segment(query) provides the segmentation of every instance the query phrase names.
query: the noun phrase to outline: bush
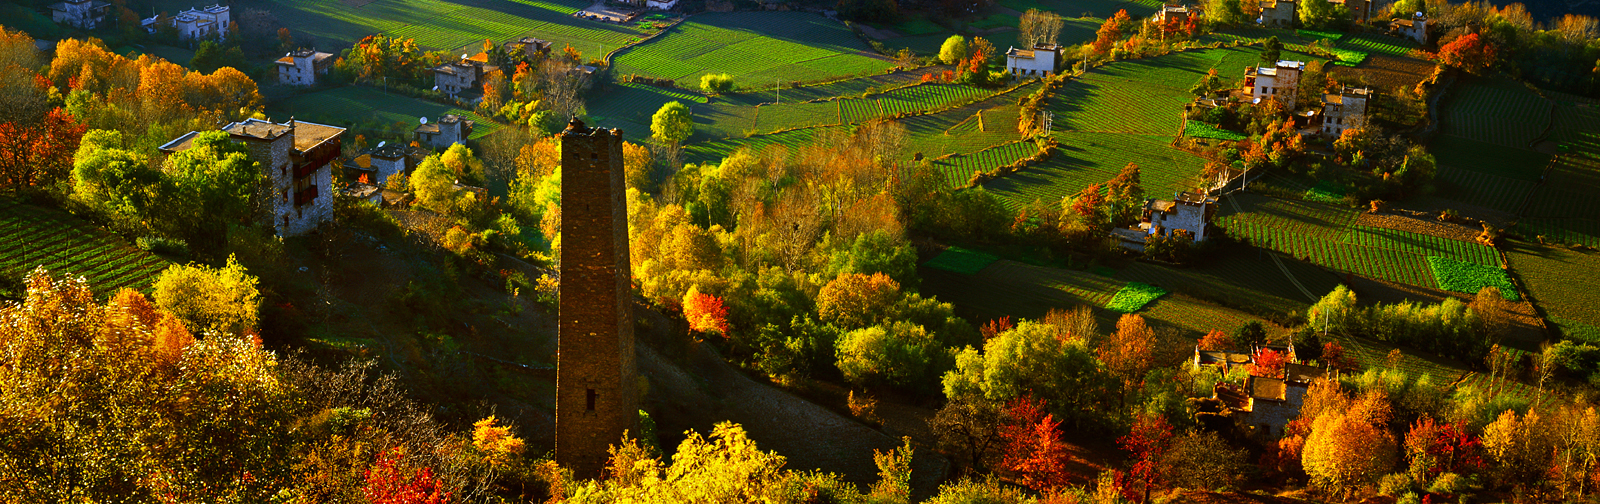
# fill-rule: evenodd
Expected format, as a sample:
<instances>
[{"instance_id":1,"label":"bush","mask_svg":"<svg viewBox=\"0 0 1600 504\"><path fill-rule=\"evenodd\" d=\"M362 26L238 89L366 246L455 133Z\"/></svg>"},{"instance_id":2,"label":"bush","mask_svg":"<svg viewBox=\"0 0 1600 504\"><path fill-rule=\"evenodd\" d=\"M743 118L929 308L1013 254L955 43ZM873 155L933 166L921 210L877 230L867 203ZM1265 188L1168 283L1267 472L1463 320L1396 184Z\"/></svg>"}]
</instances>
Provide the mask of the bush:
<instances>
[{"instance_id":1,"label":"bush","mask_svg":"<svg viewBox=\"0 0 1600 504\"><path fill-rule=\"evenodd\" d=\"M701 90L709 94L718 95L729 93L733 91L735 87L733 77L729 74L723 73L721 74L708 74L701 77Z\"/></svg>"},{"instance_id":2,"label":"bush","mask_svg":"<svg viewBox=\"0 0 1600 504\"><path fill-rule=\"evenodd\" d=\"M253 332L258 320L260 296L256 286L257 278L248 273L231 255L223 268L175 264L162 272L153 285L153 298L157 306L171 312L179 318L195 333L216 333L243 335Z\"/></svg>"},{"instance_id":3,"label":"bush","mask_svg":"<svg viewBox=\"0 0 1600 504\"><path fill-rule=\"evenodd\" d=\"M186 240L151 236L148 237L141 237L136 240L136 244L140 249L154 253L182 258L189 256L189 249Z\"/></svg>"},{"instance_id":4,"label":"bush","mask_svg":"<svg viewBox=\"0 0 1600 504\"><path fill-rule=\"evenodd\" d=\"M916 383L927 383L931 371L935 371L936 360L942 349L937 339L922 326L905 322L897 322L886 327L881 325L857 330L846 334L839 340L837 349L838 367L846 380L859 385L885 384L896 386L910 386Z\"/></svg>"}]
</instances>

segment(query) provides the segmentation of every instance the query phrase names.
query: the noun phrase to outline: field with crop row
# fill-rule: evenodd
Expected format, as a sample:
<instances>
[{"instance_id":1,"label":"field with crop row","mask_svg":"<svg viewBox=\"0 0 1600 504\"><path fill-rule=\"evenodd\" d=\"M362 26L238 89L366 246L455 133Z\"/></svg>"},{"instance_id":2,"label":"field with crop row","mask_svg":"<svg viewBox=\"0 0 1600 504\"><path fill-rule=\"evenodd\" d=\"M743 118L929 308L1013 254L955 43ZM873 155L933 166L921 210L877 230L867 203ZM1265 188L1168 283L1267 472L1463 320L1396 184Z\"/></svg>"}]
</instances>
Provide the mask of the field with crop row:
<instances>
[{"instance_id":1,"label":"field with crop row","mask_svg":"<svg viewBox=\"0 0 1600 504\"><path fill-rule=\"evenodd\" d=\"M1140 167L1143 186L1149 197L1158 197L1189 188L1206 161L1202 158L1168 146L1171 137L1106 133L1058 133L1059 150L1047 160L1016 173L985 183L983 187L999 196L1009 207L1018 207L1038 200L1049 203L1057 202L1091 184L1103 183L1116 175L1126 164L1133 163Z\"/></svg>"},{"instance_id":2,"label":"field with crop row","mask_svg":"<svg viewBox=\"0 0 1600 504\"><path fill-rule=\"evenodd\" d=\"M1038 84L1030 84L1020 89L976 103L932 114L909 117L898 121L907 128L908 136L907 152L921 153L927 157L938 157L950 154L963 154L972 153L1020 139L1017 126L1020 109L1015 98L1038 90Z\"/></svg>"},{"instance_id":3,"label":"field with crop row","mask_svg":"<svg viewBox=\"0 0 1600 504\"><path fill-rule=\"evenodd\" d=\"M1512 241L1508 246L1507 256L1511 266L1531 298L1551 319L1560 318L1600 327L1600 311L1594 308L1600 305L1600 292L1594 288L1593 282L1575 281L1575 278L1592 278L1593 272L1600 271L1600 255L1569 250L1563 247L1548 247L1521 241Z\"/></svg>"},{"instance_id":4,"label":"field with crop row","mask_svg":"<svg viewBox=\"0 0 1600 504\"><path fill-rule=\"evenodd\" d=\"M1231 216L1218 222L1232 236L1257 246L1279 251L1300 259L1339 271L1349 272L1376 279L1432 288L1436 286L1424 257L1399 251L1330 241L1308 236L1299 229L1277 223L1261 222L1267 219L1238 218L1247 216Z\"/></svg>"},{"instance_id":5,"label":"field with crop row","mask_svg":"<svg viewBox=\"0 0 1600 504\"><path fill-rule=\"evenodd\" d=\"M1537 181L1550 161L1551 156L1525 148L1508 147L1452 135L1440 135L1433 140L1429 150L1435 154L1438 165L1462 168L1478 172L1501 177L1529 181Z\"/></svg>"},{"instance_id":6,"label":"field with crop row","mask_svg":"<svg viewBox=\"0 0 1600 504\"><path fill-rule=\"evenodd\" d=\"M157 274L169 264L159 257L131 246L124 240L65 213L22 204L9 198L0 198L0 274L19 277L41 265L55 275L69 274L85 276L96 294L104 296L124 287L147 291Z\"/></svg>"},{"instance_id":7,"label":"field with crop row","mask_svg":"<svg viewBox=\"0 0 1600 504\"><path fill-rule=\"evenodd\" d=\"M1521 84L1507 79L1486 79L1474 78L1461 80L1452 89L1442 105L1442 133L1505 147L1528 149L1530 142L1542 132L1551 121L1551 103Z\"/></svg>"},{"instance_id":8,"label":"field with crop row","mask_svg":"<svg viewBox=\"0 0 1600 504\"><path fill-rule=\"evenodd\" d=\"M747 138L732 138L689 144L684 147L684 162L700 163L717 162L744 146L757 151L769 145L781 145L795 148L810 145L817 129L804 129L772 134L754 136Z\"/></svg>"},{"instance_id":9,"label":"field with crop row","mask_svg":"<svg viewBox=\"0 0 1600 504\"><path fill-rule=\"evenodd\" d=\"M1534 183L1525 180L1511 179L1470 170L1448 166L1440 166L1435 183L1438 187L1440 195L1460 202L1508 212L1515 212L1526 196L1534 187Z\"/></svg>"},{"instance_id":10,"label":"field with crop row","mask_svg":"<svg viewBox=\"0 0 1600 504\"><path fill-rule=\"evenodd\" d=\"M737 83L746 82L761 86L780 81L810 81L840 76L880 73L893 65L887 61L867 55L871 50L842 24L816 14L795 12L735 12L700 14L673 28L671 32L619 54L616 58L615 71L620 74L635 74L677 80L680 86L697 87L699 76L712 73L729 73Z\"/></svg>"},{"instance_id":11,"label":"field with crop row","mask_svg":"<svg viewBox=\"0 0 1600 504\"><path fill-rule=\"evenodd\" d=\"M958 84L921 84L863 98L852 98L841 100L844 122L849 123L857 123L880 117L917 111L935 109L961 101L981 97L993 93L993 90Z\"/></svg>"},{"instance_id":12,"label":"field with crop row","mask_svg":"<svg viewBox=\"0 0 1600 504\"><path fill-rule=\"evenodd\" d=\"M1345 243L1400 251L1418 255L1447 257L1466 262L1499 268L1500 263L1498 255L1493 248L1481 244L1385 228L1379 228L1359 225L1352 227L1343 239Z\"/></svg>"},{"instance_id":13,"label":"field with crop row","mask_svg":"<svg viewBox=\"0 0 1600 504\"><path fill-rule=\"evenodd\" d=\"M1301 292L1277 266L1273 260L1261 253L1221 255L1205 263L1182 268L1175 268L1141 262L1130 265L1116 275L1124 279L1162 286L1174 292L1208 300L1223 302L1230 306L1254 306L1272 313L1282 314L1303 312L1314 299L1332 290L1340 281L1339 277L1313 265L1296 261L1284 261L1283 264L1300 284L1310 292L1310 296Z\"/></svg>"},{"instance_id":14,"label":"field with crop row","mask_svg":"<svg viewBox=\"0 0 1600 504\"><path fill-rule=\"evenodd\" d=\"M1540 235L1545 236L1547 241L1554 243L1571 244L1581 244L1592 247L1600 247L1600 217L1590 213L1587 217L1557 218L1525 218L1520 220L1517 227L1524 236L1530 239Z\"/></svg>"},{"instance_id":15,"label":"field with crop row","mask_svg":"<svg viewBox=\"0 0 1600 504\"><path fill-rule=\"evenodd\" d=\"M634 83L614 83L609 88L594 94L594 99L586 104L589 114L590 122L599 126L621 128L617 124L622 123L644 125L644 129L632 128L623 128L625 136L630 140L639 141L650 136L649 125L653 114L663 105L672 101L679 101L691 107L698 107L706 101L705 97L679 90L672 90Z\"/></svg>"},{"instance_id":16,"label":"field with crop row","mask_svg":"<svg viewBox=\"0 0 1600 504\"><path fill-rule=\"evenodd\" d=\"M1378 34L1364 34L1351 34L1340 39L1336 46L1341 48L1375 54L1380 54L1392 56L1405 56L1418 45L1412 40L1399 38Z\"/></svg>"},{"instance_id":17,"label":"field with crop row","mask_svg":"<svg viewBox=\"0 0 1600 504\"><path fill-rule=\"evenodd\" d=\"M967 183L975 171L992 171L998 167L1012 164L1021 159L1029 157L1039 152L1037 145L1031 142L1019 141L968 154L959 155L933 162L934 166L943 174L950 185L958 187Z\"/></svg>"}]
</instances>

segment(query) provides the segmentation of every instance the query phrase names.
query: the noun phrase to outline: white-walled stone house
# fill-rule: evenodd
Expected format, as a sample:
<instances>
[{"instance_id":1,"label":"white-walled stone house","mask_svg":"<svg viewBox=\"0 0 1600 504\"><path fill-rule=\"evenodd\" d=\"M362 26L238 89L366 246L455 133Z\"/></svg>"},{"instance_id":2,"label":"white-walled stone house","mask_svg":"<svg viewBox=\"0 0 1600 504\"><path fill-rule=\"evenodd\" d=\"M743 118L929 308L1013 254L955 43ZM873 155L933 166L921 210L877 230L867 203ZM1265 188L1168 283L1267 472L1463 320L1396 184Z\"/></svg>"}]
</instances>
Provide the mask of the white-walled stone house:
<instances>
[{"instance_id":1,"label":"white-walled stone house","mask_svg":"<svg viewBox=\"0 0 1600 504\"><path fill-rule=\"evenodd\" d=\"M103 22L112 4L98 0L69 0L53 4L48 7L51 12L52 20L57 23L63 23L81 29L95 29Z\"/></svg>"},{"instance_id":2,"label":"white-walled stone house","mask_svg":"<svg viewBox=\"0 0 1600 504\"><path fill-rule=\"evenodd\" d=\"M168 26L176 28L179 40L198 40L214 38L225 38L227 29L231 21L230 12L230 7L215 4L204 8L191 8L167 19ZM141 25L147 32L153 34L159 30L160 17L152 17L141 20Z\"/></svg>"},{"instance_id":3,"label":"white-walled stone house","mask_svg":"<svg viewBox=\"0 0 1600 504\"><path fill-rule=\"evenodd\" d=\"M454 97L459 93L472 91L478 87L481 79L486 75L499 69L488 64L488 55L481 52L470 57L464 56L458 61L444 64L434 69L436 90L448 96Z\"/></svg>"},{"instance_id":4,"label":"white-walled stone house","mask_svg":"<svg viewBox=\"0 0 1600 504\"><path fill-rule=\"evenodd\" d=\"M358 173L357 182L380 186L384 186L389 177L407 170L408 149L405 145L398 143L393 144L383 143L376 147L364 151L353 160L353 169Z\"/></svg>"},{"instance_id":5,"label":"white-walled stone house","mask_svg":"<svg viewBox=\"0 0 1600 504\"><path fill-rule=\"evenodd\" d=\"M1061 46L1040 44L1031 49L1019 49L1012 47L1006 52L1006 71L1017 78L1039 77L1052 75L1056 74L1061 58Z\"/></svg>"},{"instance_id":6,"label":"white-walled stone house","mask_svg":"<svg viewBox=\"0 0 1600 504\"><path fill-rule=\"evenodd\" d=\"M1396 20L1391 22L1391 29L1396 35L1414 40L1419 44L1427 45L1427 28L1428 20L1421 12L1417 12L1411 18Z\"/></svg>"},{"instance_id":7,"label":"white-walled stone house","mask_svg":"<svg viewBox=\"0 0 1600 504\"><path fill-rule=\"evenodd\" d=\"M257 162L267 177L266 185L261 193L269 199L271 225L280 236L298 236L312 231L331 218L333 213L332 162L339 156L343 128L295 120L279 123L254 119L228 124L221 129L248 148L250 160ZM198 132L191 132L160 147L160 151L168 155L188 149Z\"/></svg>"},{"instance_id":8,"label":"white-walled stone house","mask_svg":"<svg viewBox=\"0 0 1600 504\"><path fill-rule=\"evenodd\" d=\"M1147 200L1143 208L1143 214L1139 226L1146 234L1168 236L1179 231L1186 233L1196 242L1204 241L1208 236L1209 226L1216 211L1217 199L1206 195L1188 192L1176 193L1173 201L1159 200Z\"/></svg>"},{"instance_id":9,"label":"white-walled stone house","mask_svg":"<svg viewBox=\"0 0 1600 504\"><path fill-rule=\"evenodd\" d=\"M1366 123L1367 105L1372 96L1372 90L1367 88L1343 87L1339 93L1332 93L1324 95L1323 119L1321 132L1326 135L1335 136L1341 136L1345 130L1362 128Z\"/></svg>"},{"instance_id":10,"label":"white-walled stone house","mask_svg":"<svg viewBox=\"0 0 1600 504\"><path fill-rule=\"evenodd\" d=\"M1300 77L1305 67L1305 62L1280 60L1272 67L1247 67L1244 81L1243 94L1251 101L1264 101L1269 98L1276 98L1291 110L1295 108Z\"/></svg>"},{"instance_id":11,"label":"white-walled stone house","mask_svg":"<svg viewBox=\"0 0 1600 504\"><path fill-rule=\"evenodd\" d=\"M475 122L452 114L441 116L438 121L431 122L421 125L414 130L415 139L419 144L433 148L447 148L456 143L464 143L470 136Z\"/></svg>"},{"instance_id":12,"label":"white-walled stone house","mask_svg":"<svg viewBox=\"0 0 1600 504\"><path fill-rule=\"evenodd\" d=\"M1197 15L1189 6L1183 5L1164 4L1161 10L1156 13L1151 20L1159 24L1163 24L1170 20L1175 20L1181 23L1186 21L1190 16Z\"/></svg>"},{"instance_id":13,"label":"white-walled stone house","mask_svg":"<svg viewBox=\"0 0 1600 504\"><path fill-rule=\"evenodd\" d=\"M279 84L305 86L314 85L319 75L326 75L335 60L332 54L323 52L318 52L312 49L300 49L289 53L275 61L278 69Z\"/></svg>"},{"instance_id":14,"label":"white-walled stone house","mask_svg":"<svg viewBox=\"0 0 1600 504\"><path fill-rule=\"evenodd\" d=\"M1296 9L1296 3L1292 0L1262 0L1260 4L1261 8L1261 15L1258 20L1261 25L1271 28L1286 28L1291 27L1297 18Z\"/></svg>"}]
</instances>

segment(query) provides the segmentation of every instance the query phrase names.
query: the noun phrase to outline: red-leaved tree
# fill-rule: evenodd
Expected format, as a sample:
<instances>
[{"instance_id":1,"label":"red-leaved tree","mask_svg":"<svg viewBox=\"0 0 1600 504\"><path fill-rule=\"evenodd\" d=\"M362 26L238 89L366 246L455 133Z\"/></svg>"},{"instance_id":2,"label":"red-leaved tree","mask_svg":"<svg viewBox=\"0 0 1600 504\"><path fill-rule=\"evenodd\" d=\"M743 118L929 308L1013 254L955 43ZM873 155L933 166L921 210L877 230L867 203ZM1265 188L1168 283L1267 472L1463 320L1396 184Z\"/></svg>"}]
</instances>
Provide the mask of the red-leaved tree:
<instances>
[{"instance_id":1,"label":"red-leaved tree","mask_svg":"<svg viewBox=\"0 0 1600 504\"><path fill-rule=\"evenodd\" d=\"M38 121L32 124L13 122L0 123L0 187L15 188L52 185L58 182L70 180L74 153L87 126L78 123L72 115L60 108L55 108Z\"/></svg>"},{"instance_id":2,"label":"red-leaved tree","mask_svg":"<svg viewBox=\"0 0 1600 504\"><path fill-rule=\"evenodd\" d=\"M1405 438L1405 450L1411 476L1418 481L1428 481L1445 472L1468 475L1482 471L1485 466L1483 457L1484 449L1480 439L1472 435L1459 423L1441 423L1424 416L1413 424Z\"/></svg>"},{"instance_id":3,"label":"red-leaved tree","mask_svg":"<svg viewBox=\"0 0 1600 504\"><path fill-rule=\"evenodd\" d=\"M1266 377L1281 377L1284 367L1287 362L1287 357L1285 353L1266 348L1262 348L1253 356L1254 362L1249 368L1251 375Z\"/></svg>"},{"instance_id":4,"label":"red-leaved tree","mask_svg":"<svg viewBox=\"0 0 1600 504\"><path fill-rule=\"evenodd\" d=\"M1228 350L1233 346L1232 338L1225 333L1219 330L1212 330L1199 340L1198 345L1201 350L1213 351Z\"/></svg>"},{"instance_id":5,"label":"red-leaved tree","mask_svg":"<svg viewBox=\"0 0 1600 504\"><path fill-rule=\"evenodd\" d=\"M1068 453L1066 445L1060 438L1059 421L1045 411L1046 403L1029 395L1010 401L1005 411L1005 421L1000 430L1002 449L1001 468L1012 474L1016 481L1037 491L1045 491L1062 487L1069 482L1069 473L1067 469Z\"/></svg>"},{"instance_id":6,"label":"red-leaved tree","mask_svg":"<svg viewBox=\"0 0 1600 504\"><path fill-rule=\"evenodd\" d=\"M410 470L400 464L405 452L397 447L381 454L373 467L364 472L365 484L361 494L372 504L445 504L451 501L452 493L444 490L439 479L433 475L431 468L425 467L418 470Z\"/></svg>"},{"instance_id":7,"label":"red-leaved tree","mask_svg":"<svg viewBox=\"0 0 1600 504\"><path fill-rule=\"evenodd\" d=\"M692 287L683 300L683 313L691 329L695 331L707 333L716 333L724 336L728 335L727 310L721 298L700 292Z\"/></svg>"},{"instance_id":8,"label":"red-leaved tree","mask_svg":"<svg viewBox=\"0 0 1600 504\"><path fill-rule=\"evenodd\" d=\"M1480 38L1478 34L1473 33L1459 37L1453 41L1441 47L1438 52L1438 56L1441 63L1471 72L1486 68L1494 62L1497 50L1493 44Z\"/></svg>"},{"instance_id":9,"label":"red-leaved tree","mask_svg":"<svg viewBox=\"0 0 1600 504\"><path fill-rule=\"evenodd\" d=\"M993 338L1015 327L1009 316L1004 316L998 319L993 319L981 327L980 331L985 341Z\"/></svg>"},{"instance_id":10,"label":"red-leaved tree","mask_svg":"<svg viewBox=\"0 0 1600 504\"><path fill-rule=\"evenodd\" d=\"M1359 367L1358 364L1352 357L1348 356L1342 346L1335 342L1330 341L1324 344L1321 356L1321 361L1331 369L1347 372L1354 371Z\"/></svg>"},{"instance_id":11,"label":"red-leaved tree","mask_svg":"<svg viewBox=\"0 0 1600 504\"><path fill-rule=\"evenodd\" d=\"M1126 499L1139 502L1149 502L1150 493L1164 484L1164 470L1159 463L1169 447L1173 434L1173 427L1159 414L1142 414L1136 420L1129 434L1118 439L1118 444L1129 453L1135 464L1126 472L1117 473L1116 484Z\"/></svg>"}]
</instances>

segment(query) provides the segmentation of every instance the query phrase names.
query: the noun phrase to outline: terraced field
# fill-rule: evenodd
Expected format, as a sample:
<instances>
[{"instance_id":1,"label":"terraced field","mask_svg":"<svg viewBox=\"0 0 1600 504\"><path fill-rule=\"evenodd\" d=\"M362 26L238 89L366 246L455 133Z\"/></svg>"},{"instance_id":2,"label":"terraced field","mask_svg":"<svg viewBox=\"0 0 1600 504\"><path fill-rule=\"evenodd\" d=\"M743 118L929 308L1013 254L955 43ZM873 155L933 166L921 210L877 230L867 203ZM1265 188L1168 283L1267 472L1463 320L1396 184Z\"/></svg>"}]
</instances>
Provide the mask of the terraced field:
<instances>
[{"instance_id":1,"label":"terraced field","mask_svg":"<svg viewBox=\"0 0 1600 504\"><path fill-rule=\"evenodd\" d=\"M1552 107L1550 103L1521 84L1509 80L1473 78L1460 80L1451 90L1448 97L1442 105L1441 134L1518 149L1527 149L1535 138L1550 124Z\"/></svg>"},{"instance_id":2,"label":"terraced field","mask_svg":"<svg viewBox=\"0 0 1600 504\"><path fill-rule=\"evenodd\" d=\"M1032 142L1018 141L969 154L959 155L934 161L933 166L937 167L945 176L948 183L953 186L963 186L978 171L992 171L1001 166L1009 165L1019 160L1038 153L1038 146Z\"/></svg>"},{"instance_id":3,"label":"terraced field","mask_svg":"<svg viewBox=\"0 0 1600 504\"><path fill-rule=\"evenodd\" d=\"M125 287L147 292L156 275L170 265L166 260L132 246L119 237L63 212L27 205L8 198L0 198L0 274L19 277L42 265L54 275L68 274L86 277L95 293L103 297Z\"/></svg>"},{"instance_id":4,"label":"terraced field","mask_svg":"<svg viewBox=\"0 0 1600 504\"><path fill-rule=\"evenodd\" d=\"M870 55L870 49L842 24L816 14L796 12L734 12L700 14L673 28L671 32L621 53L616 57L614 71L620 74L635 74L676 80L683 87L697 87L700 76L712 73L729 73L739 83L755 86L764 86L777 82L813 81L846 76L881 73L893 65L884 59Z\"/></svg>"},{"instance_id":5,"label":"terraced field","mask_svg":"<svg viewBox=\"0 0 1600 504\"><path fill-rule=\"evenodd\" d=\"M1500 267L1500 261L1497 252L1491 247L1481 244L1385 228L1381 228L1353 225L1341 241L1350 244L1394 250L1425 256L1439 256L1482 265Z\"/></svg>"}]
</instances>

